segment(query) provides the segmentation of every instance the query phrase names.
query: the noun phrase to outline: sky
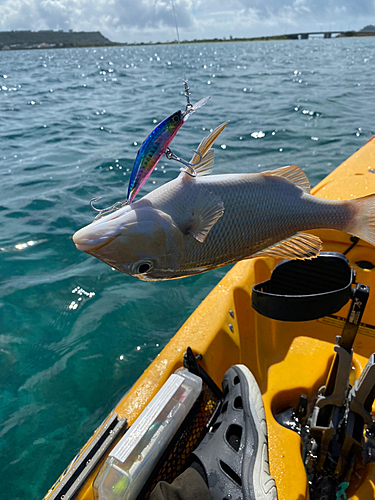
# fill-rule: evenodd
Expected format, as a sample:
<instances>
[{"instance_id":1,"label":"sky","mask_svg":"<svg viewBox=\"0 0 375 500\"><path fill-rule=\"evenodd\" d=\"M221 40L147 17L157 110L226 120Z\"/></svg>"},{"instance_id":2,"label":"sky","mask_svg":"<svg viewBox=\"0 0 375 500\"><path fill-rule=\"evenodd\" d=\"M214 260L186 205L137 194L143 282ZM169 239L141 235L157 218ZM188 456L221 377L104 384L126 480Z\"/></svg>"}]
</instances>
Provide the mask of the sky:
<instances>
[{"instance_id":1,"label":"sky","mask_svg":"<svg viewBox=\"0 0 375 500\"><path fill-rule=\"evenodd\" d=\"M216 38L271 36L302 31L329 30L358 30L369 24L375 24L375 0L173 0L181 40ZM34 31L46 29L56 30L99 31L112 41L132 43L149 42L163 42L176 40L176 28L172 0L0 0L0 30L4 31L25 29Z\"/></svg>"}]
</instances>

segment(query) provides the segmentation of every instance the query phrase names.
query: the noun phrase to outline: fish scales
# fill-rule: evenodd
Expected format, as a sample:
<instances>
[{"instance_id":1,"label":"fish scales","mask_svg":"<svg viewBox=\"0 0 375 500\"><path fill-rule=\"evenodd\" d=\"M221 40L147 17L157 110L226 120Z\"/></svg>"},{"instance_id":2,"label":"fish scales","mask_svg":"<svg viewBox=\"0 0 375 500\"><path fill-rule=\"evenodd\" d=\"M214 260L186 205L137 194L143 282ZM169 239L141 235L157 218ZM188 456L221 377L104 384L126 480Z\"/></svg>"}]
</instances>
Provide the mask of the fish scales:
<instances>
[{"instance_id":1,"label":"fish scales","mask_svg":"<svg viewBox=\"0 0 375 500\"><path fill-rule=\"evenodd\" d=\"M184 180L184 176L180 175L177 179L168 183L167 189L160 188L143 197L151 202L154 208L174 214L174 220L184 233L192 220L187 214L192 212L197 189L203 189L214 193L224 202L225 213L213 227L203 244L191 237L184 238L184 259L180 264L182 273L191 268L196 268L198 261L203 268L232 263L246 258L299 231L318 228L323 225L327 228L344 229L348 219L352 216L352 211L345 202L326 201L303 193L299 187L279 177L259 174L239 174L227 176L210 176L196 179L195 183Z\"/></svg>"},{"instance_id":2,"label":"fish scales","mask_svg":"<svg viewBox=\"0 0 375 500\"><path fill-rule=\"evenodd\" d=\"M77 247L97 257L118 270L145 280L173 279L206 271L253 256L302 231L319 228L329 228L347 231L352 229L356 230L359 207L352 201L332 201L311 196L289 180L269 172L261 174L214 175L194 178L182 173L175 179L149 193L140 200L82 229L74 237ZM204 205L202 213L196 213L197 200L206 200L212 204L223 205L223 211L212 224L203 242L197 239L191 229L198 219L197 226L204 225ZM306 258L311 254L295 254L291 257ZM319 252L312 243L311 257ZM286 243L286 249L293 247L292 243ZM280 255L288 255L283 247Z\"/></svg>"},{"instance_id":3,"label":"fish scales","mask_svg":"<svg viewBox=\"0 0 375 500\"><path fill-rule=\"evenodd\" d=\"M198 146L202 159L202 166L197 168L197 176L193 177L183 172L175 179L156 189L139 200L103 217L78 231L73 237L76 247L94 256L120 271L143 280L162 280L179 278L199 273L244 259L263 254L279 258L312 258L320 252L322 243L319 237L302 232L312 229L325 228L346 231L375 245L375 195L348 201L337 201L318 198L309 194L310 183L302 170L293 165L266 172L255 174L206 175L212 171L213 157L212 144L225 127L224 123L211 132Z\"/></svg>"}]
</instances>

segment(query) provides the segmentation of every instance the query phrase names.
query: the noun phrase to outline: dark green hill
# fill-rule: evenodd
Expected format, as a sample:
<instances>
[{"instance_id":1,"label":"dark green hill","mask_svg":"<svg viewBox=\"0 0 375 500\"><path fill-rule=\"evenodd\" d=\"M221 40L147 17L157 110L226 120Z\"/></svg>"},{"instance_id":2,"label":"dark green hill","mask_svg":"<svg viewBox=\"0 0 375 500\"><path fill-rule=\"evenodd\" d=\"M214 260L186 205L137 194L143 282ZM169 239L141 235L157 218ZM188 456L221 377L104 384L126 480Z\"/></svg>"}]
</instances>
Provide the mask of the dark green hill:
<instances>
[{"instance_id":1,"label":"dark green hill","mask_svg":"<svg viewBox=\"0 0 375 500\"><path fill-rule=\"evenodd\" d=\"M99 32L81 32L45 31L0 31L0 50L13 49L40 48L50 48L99 46L108 45L114 45L114 43L107 39Z\"/></svg>"},{"instance_id":2,"label":"dark green hill","mask_svg":"<svg viewBox=\"0 0 375 500\"><path fill-rule=\"evenodd\" d=\"M360 30L358 31L363 32L375 32L375 26L373 25L368 25L366 26Z\"/></svg>"}]
</instances>

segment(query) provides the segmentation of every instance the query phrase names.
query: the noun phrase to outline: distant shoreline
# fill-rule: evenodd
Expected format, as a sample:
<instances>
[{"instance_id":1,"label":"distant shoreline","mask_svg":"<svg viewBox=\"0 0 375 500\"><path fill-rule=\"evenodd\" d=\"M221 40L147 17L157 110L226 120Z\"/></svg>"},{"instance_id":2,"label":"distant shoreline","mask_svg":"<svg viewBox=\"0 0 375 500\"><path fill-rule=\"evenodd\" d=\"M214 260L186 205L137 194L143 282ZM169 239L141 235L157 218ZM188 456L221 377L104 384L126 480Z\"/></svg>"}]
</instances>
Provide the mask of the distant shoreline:
<instances>
[{"instance_id":1,"label":"distant shoreline","mask_svg":"<svg viewBox=\"0 0 375 500\"><path fill-rule=\"evenodd\" d=\"M87 32L39 31L35 32L31 31L14 31L0 32L0 51L15 50L51 49L62 48L76 48L118 46L139 46L162 45L172 45L177 43L177 40L164 42L153 42L123 43L113 42L106 38L99 32ZM306 39L315 35L323 35L324 38L338 38L361 37L375 36L375 31L365 31L347 31L343 32L335 31L305 33L305 32L272 36L255 37L237 38L238 37L187 40L181 41L181 44L208 43L243 42L251 42Z\"/></svg>"}]
</instances>

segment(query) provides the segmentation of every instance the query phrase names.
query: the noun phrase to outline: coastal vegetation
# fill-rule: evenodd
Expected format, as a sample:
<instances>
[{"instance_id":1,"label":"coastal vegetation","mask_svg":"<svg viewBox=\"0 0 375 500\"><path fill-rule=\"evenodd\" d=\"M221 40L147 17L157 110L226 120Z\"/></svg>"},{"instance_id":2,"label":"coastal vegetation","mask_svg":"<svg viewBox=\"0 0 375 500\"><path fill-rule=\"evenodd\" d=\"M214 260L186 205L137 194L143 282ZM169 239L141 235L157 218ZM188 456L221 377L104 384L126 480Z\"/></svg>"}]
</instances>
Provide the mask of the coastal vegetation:
<instances>
[{"instance_id":1,"label":"coastal vegetation","mask_svg":"<svg viewBox=\"0 0 375 500\"><path fill-rule=\"evenodd\" d=\"M29 49L52 48L90 47L101 46L151 45L172 44L177 43L176 40L168 42L130 43L119 43L111 41L99 32L74 32L73 30L65 31L61 30L57 31L50 30L38 31L32 31L0 31L0 50L20 50ZM318 33L314 32L308 33L299 32L288 34L272 36L239 38L235 37L223 38L185 40L180 43L200 43L240 41L243 42L275 40L305 39L312 35L324 35L325 38L331 38L331 35L338 37L352 37L375 36L375 26L369 25L358 31L340 31L322 32Z\"/></svg>"},{"instance_id":2,"label":"coastal vegetation","mask_svg":"<svg viewBox=\"0 0 375 500\"><path fill-rule=\"evenodd\" d=\"M75 32L71 30L67 32L61 31L46 30L44 31L0 31L0 50L20 50L27 49L50 48L88 47L95 46L104 46L117 45L106 38L99 32Z\"/></svg>"}]
</instances>

